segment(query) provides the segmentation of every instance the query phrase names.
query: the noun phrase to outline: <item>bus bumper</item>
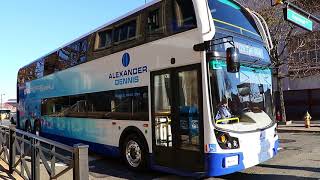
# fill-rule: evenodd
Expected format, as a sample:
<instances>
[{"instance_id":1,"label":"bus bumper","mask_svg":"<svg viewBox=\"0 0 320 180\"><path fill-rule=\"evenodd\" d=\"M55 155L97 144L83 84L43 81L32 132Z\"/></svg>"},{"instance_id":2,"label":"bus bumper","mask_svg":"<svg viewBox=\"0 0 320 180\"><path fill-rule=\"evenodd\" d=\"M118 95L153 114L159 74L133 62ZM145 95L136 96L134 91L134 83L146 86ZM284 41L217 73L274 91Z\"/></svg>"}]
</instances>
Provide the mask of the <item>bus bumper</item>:
<instances>
[{"instance_id":1,"label":"bus bumper","mask_svg":"<svg viewBox=\"0 0 320 180\"><path fill-rule=\"evenodd\" d=\"M215 153L211 154L206 154L206 158L207 176L210 177L219 176L232 173L243 170L245 167L243 163L243 154L241 153L234 153L224 154ZM236 165L230 166L227 165L226 162L228 158L238 159L238 161Z\"/></svg>"},{"instance_id":2,"label":"bus bumper","mask_svg":"<svg viewBox=\"0 0 320 180\"><path fill-rule=\"evenodd\" d=\"M233 173L236 172L241 171L252 166L252 165L249 166L245 164L244 158L245 158L242 152L237 152L239 153L216 153L206 154L206 159L207 176L209 177L213 177L220 176ZM277 155L278 151L279 144L279 140L276 140L272 148L272 153L269 159ZM255 165L259 164L268 159L265 159L256 164ZM259 156L258 153L257 156Z\"/></svg>"}]
</instances>

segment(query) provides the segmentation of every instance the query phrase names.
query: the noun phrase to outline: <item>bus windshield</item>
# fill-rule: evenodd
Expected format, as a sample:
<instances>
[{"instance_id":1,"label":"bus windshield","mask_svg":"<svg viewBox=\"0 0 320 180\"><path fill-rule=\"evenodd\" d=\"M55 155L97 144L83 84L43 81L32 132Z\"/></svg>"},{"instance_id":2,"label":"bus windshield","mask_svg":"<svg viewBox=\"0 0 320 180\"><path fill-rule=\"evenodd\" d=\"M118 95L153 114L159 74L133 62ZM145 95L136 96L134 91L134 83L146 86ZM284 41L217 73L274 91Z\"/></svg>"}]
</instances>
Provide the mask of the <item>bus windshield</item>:
<instances>
[{"instance_id":1,"label":"bus windshield","mask_svg":"<svg viewBox=\"0 0 320 180\"><path fill-rule=\"evenodd\" d=\"M212 15L213 19L214 17L215 26L248 36L255 39L260 40L261 40L261 38L258 32L259 32L251 16L246 13L245 10L231 0L209 0L209 5Z\"/></svg>"},{"instance_id":2,"label":"bus windshield","mask_svg":"<svg viewBox=\"0 0 320 180\"><path fill-rule=\"evenodd\" d=\"M241 66L239 73L231 73L227 72L226 64L224 60L212 60L209 62L210 72L210 76L213 107L213 123L218 127L225 129L236 131L252 131L265 128L273 123L272 116L273 116L272 103L272 92L271 71L269 68Z\"/></svg>"}]
</instances>

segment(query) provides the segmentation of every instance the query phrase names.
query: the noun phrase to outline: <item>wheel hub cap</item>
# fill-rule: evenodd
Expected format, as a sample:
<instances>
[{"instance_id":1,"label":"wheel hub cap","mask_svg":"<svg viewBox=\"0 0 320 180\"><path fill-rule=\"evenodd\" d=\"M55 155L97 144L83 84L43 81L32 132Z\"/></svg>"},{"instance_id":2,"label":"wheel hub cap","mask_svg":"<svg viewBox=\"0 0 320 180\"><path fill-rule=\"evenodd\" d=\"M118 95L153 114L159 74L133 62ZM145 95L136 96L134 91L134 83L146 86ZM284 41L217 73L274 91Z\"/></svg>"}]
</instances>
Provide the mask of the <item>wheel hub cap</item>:
<instances>
[{"instance_id":1,"label":"wheel hub cap","mask_svg":"<svg viewBox=\"0 0 320 180\"><path fill-rule=\"evenodd\" d=\"M130 165L130 166L134 167L138 167L141 161L141 151L140 147L138 143L132 140L131 140L127 143L126 148L126 158L128 162Z\"/></svg>"}]
</instances>

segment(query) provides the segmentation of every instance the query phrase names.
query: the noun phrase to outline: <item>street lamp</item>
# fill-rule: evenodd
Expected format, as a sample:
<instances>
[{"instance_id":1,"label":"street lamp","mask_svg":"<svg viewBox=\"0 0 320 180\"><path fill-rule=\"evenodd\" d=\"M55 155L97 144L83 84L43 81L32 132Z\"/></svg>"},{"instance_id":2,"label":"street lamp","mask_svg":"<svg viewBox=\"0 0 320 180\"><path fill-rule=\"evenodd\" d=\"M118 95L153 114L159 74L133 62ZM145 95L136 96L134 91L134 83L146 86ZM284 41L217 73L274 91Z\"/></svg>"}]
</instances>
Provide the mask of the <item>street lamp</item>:
<instances>
[{"instance_id":1,"label":"street lamp","mask_svg":"<svg viewBox=\"0 0 320 180\"><path fill-rule=\"evenodd\" d=\"M3 103L2 99L3 101L3 96L6 94L2 93L1 96L1 103L0 108L2 111L3 105L2 103Z\"/></svg>"},{"instance_id":2,"label":"street lamp","mask_svg":"<svg viewBox=\"0 0 320 180\"><path fill-rule=\"evenodd\" d=\"M1 101L0 110L2 110L2 99L5 94L1 93ZM0 118L1 124L2 126L2 111L0 114Z\"/></svg>"}]
</instances>

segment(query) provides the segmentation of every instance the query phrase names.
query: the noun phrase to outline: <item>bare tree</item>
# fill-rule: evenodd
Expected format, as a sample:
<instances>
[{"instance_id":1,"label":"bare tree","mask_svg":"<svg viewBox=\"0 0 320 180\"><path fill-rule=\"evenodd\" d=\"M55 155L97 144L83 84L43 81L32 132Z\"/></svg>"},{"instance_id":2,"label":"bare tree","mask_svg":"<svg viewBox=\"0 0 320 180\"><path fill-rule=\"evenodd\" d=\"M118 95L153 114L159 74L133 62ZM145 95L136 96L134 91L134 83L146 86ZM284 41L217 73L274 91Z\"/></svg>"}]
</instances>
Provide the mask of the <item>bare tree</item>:
<instances>
[{"instance_id":1,"label":"bare tree","mask_svg":"<svg viewBox=\"0 0 320 180\"><path fill-rule=\"evenodd\" d=\"M279 92L280 104L280 108L282 116L282 120L286 122L286 116L284 100L282 79L286 77L297 78L308 76L316 74L320 74L320 61L318 65L314 66L313 62L309 60L306 60L307 56L297 61L293 58L297 56L296 54L304 48L308 47L308 43L312 42L313 39L316 35L313 36L306 32L300 28L284 20L283 15L283 6L276 6L272 7L269 0L265 1L257 0L240 0L240 3L244 4L245 6L258 12L264 17L269 27L273 42L274 48L271 52L272 67L274 68L274 76L277 80L277 91ZM320 0L293 0L289 2L298 6L311 13L316 12L320 12ZM303 38L297 38L302 36L303 33ZM317 36L319 37L319 33Z\"/></svg>"},{"instance_id":2,"label":"bare tree","mask_svg":"<svg viewBox=\"0 0 320 180\"><path fill-rule=\"evenodd\" d=\"M302 78L314 75L319 75L320 73L320 32L313 32L311 33L303 34L291 38L289 47L288 48L289 53L288 58L288 76L292 79L298 78Z\"/></svg>"}]
</instances>

